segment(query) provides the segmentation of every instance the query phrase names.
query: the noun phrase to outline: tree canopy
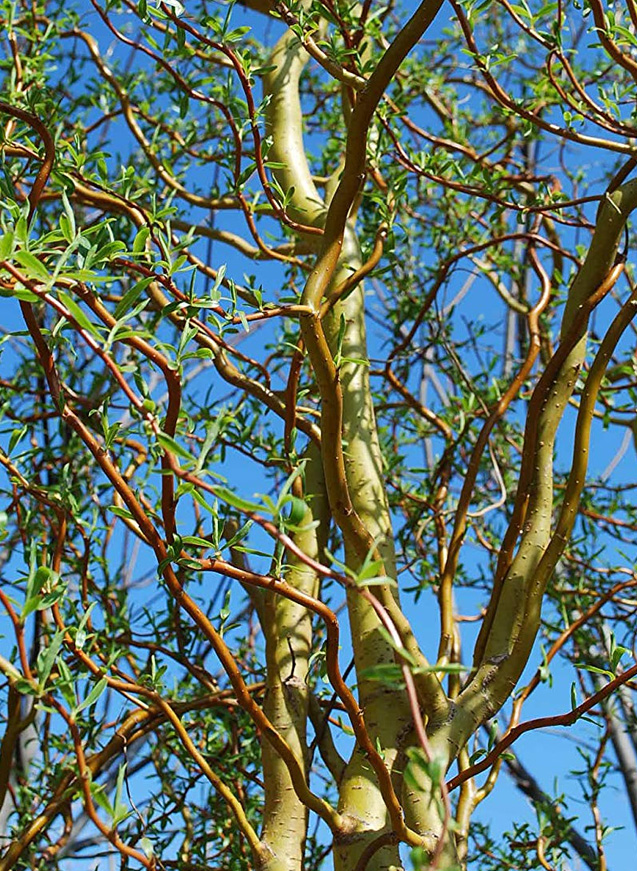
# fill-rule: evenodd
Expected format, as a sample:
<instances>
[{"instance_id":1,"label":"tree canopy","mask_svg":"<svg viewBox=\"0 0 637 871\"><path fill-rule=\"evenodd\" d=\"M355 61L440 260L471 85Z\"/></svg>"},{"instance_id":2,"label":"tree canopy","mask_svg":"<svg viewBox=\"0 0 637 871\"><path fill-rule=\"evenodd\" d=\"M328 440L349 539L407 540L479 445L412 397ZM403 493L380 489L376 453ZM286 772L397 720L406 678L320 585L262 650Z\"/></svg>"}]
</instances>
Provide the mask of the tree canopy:
<instances>
[{"instance_id":1,"label":"tree canopy","mask_svg":"<svg viewBox=\"0 0 637 871\"><path fill-rule=\"evenodd\" d=\"M632 213L637 205L637 3L435 0L413 3L330 0L215 2L211 0L1 0L0 197L0 471L1 739L0 756L0 869L120 868L195 871L380 871L384 869L605 869L614 824L609 790L618 788L637 822L637 726L631 694L634 675L637 383ZM580 754L576 776L522 763L527 734L567 726ZM491 794L506 771L533 803L535 820L510 819L506 834L487 823Z\"/></svg>"}]
</instances>

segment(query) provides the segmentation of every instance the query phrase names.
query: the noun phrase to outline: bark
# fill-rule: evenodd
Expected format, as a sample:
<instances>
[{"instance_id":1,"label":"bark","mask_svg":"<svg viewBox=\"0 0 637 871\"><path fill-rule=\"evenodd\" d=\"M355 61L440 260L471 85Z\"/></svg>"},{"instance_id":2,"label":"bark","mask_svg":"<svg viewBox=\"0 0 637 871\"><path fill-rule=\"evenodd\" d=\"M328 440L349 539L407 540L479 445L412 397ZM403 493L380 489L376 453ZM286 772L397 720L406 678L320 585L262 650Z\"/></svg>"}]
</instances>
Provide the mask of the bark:
<instances>
[{"instance_id":1,"label":"bark","mask_svg":"<svg viewBox=\"0 0 637 871\"><path fill-rule=\"evenodd\" d=\"M307 680L310 656L312 652L312 622L310 613L304 607L268 590L263 605L263 629L266 641L267 687L264 705L265 713L304 765L307 778L307 726L309 695ZM295 792L287 766L269 742L262 741L262 755L265 792L262 838L267 858L262 867L268 871L302 871L308 811ZM299 525L306 528L318 520L319 526L294 534L294 541L306 555L320 561L325 543L327 524L327 508L318 451L311 445L306 468L304 494L308 507ZM288 582L296 589L313 597L317 595L319 582L316 573L292 554L288 554Z\"/></svg>"},{"instance_id":2,"label":"bark","mask_svg":"<svg viewBox=\"0 0 637 871\"><path fill-rule=\"evenodd\" d=\"M383 561L382 571L395 579L395 552L369 377L363 286L359 286L322 318L319 313L320 305L362 264L351 212L365 167L367 137L375 108L398 65L435 16L441 3L423 3L378 63L349 118L346 154L329 207L322 201L313 182L305 156L298 82L308 56L290 31L281 38L270 59L276 68L264 76L264 89L269 98L266 120L272 143L269 156L282 166L274 172L284 191L294 190L287 213L297 222L325 228L316 263L305 290L304 303L317 312L301 320L303 336L321 395L321 431L322 461L331 512L343 535L347 565L355 572L370 553ZM348 615L354 651L359 699L370 740L378 748L399 792L405 747L414 743L412 718L405 692L365 678L366 668L394 661L394 650L381 633L378 615L356 589L347 592ZM391 843L372 849L379 836L390 838L394 824L390 821L386 799L372 767L357 745L348 763L339 786L339 812L344 825L335 835L334 860L336 871L352 871L364 855L368 871L380 871L400 864L398 847ZM410 825L431 841L440 835L442 825L437 804L431 801L432 784L424 784L422 794L405 794ZM397 594L389 584L373 589L397 628L404 644L420 664L426 664L398 602ZM421 700L432 723L447 722L450 710L437 679L429 674L420 680ZM435 743L446 765L453 756L445 733ZM456 853L449 839L442 863L453 864Z\"/></svg>"},{"instance_id":3,"label":"bark","mask_svg":"<svg viewBox=\"0 0 637 871\"><path fill-rule=\"evenodd\" d=\"M477 727L495 714L510 695L528 659L539 627L541 603L546 586L570 535L585 478L588 447L588 435L574 451L568 494L553 533L553 453L557 429L574 388L586 351L588 314L587 302L604 283L612 270L626 220L637 204L637 182L631 181L610 194L601 207L591 245L584 263L571 287L564 313L561 332L562 344L570 349L552 373L548 366L543 376L545 389L537 414L530 414L525 435L524 460L512 523L503 547L500 571L476 647L474 663L476 671L458 701L463 713L454 726L454 741L462 745ZM518 551L510 561L507 554L521 532ZM591 423L580 416L583 432Z\"/></svg>"},{"instance_id":4,"label":"bark","mask_svg":"<svg viewBox=\"0 0 637 871\"><path fill-rule=\"evenodd\" d=\"M341 350L342 357L360 362L345 362L339 370L343 395L343 440L345 444L345 471L353 508L372 538L377 540L387 574L395 578L395 558L390 518L383 481L382 462L369 383L365 327L363 290L359 288L342 303L335 306L325 325L327 339L334 353L341 317L345 319L345 333ZM405 695L378 682L365 679L364 670L375 665L394 661L394 652L380 632L378 617L356 589L347 592L348 611L358 682L359 701L364 710L366 724L372 740L381 747L389 769L395 769L401 747L411 732L411 719ZM335 871L354 868L361 852L371 840L390 829L386 806L367 760L357 749L349 761L340 787L339 810L349 826L335 847ZM335 285L361 263L352 233L348 238L338 269L333 280ZM367 866L370 871L400 864L396 846L386 846L374 856ZM359 555L346 545L346 562L353 568L360 564Z\"/></svg>"}]
</instances>

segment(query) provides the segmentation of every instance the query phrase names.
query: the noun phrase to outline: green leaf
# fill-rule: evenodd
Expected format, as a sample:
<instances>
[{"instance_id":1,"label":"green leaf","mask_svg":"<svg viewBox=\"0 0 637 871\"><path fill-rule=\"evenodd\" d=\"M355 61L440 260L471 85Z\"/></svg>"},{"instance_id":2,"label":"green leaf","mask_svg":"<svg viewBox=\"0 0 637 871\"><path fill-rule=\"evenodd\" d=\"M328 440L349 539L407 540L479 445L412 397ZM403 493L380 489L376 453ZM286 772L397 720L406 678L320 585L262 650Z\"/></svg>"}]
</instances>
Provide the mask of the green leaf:
<instances>
[{"instance_id":1,"label":"green leaf","mask_svg":"<svg viewBox=\"0 0 637 871\"><path fill-rule=\"evenodd\" d=\"M375 561L370 561L364 564L356 579L359 584L369 578L375 578L379 576L378 574L379 570L383 568L383 560L379 560Z\"/></svg>"},{"instance_id":2,"label":"green leaf","mask_svg":"<svg viewBox=\"0 0 637 871\"><path fill-rule=\"evenodd\" d=\"M31 304L39 302L39 296L20 284L16 285L10 290L0 288L0 297L9 298L14 298Z\"/></svg>"},{"instance_id":3,"label":"green leaf","mask_svg":"<svg viewBox=\"0 0 637 871\"><path fill-rule=\"evenodd\" d=\"M141 294L155 279L151 276L143 279L133 285L124 295L116 307L114 312L114 316L118 321L122 316L127 314L135 303Z\"/></svg>"},{"instance_id":4,"label":"green leaf","mask_svg":"<svg viewBox=\"0 0 637 871\"><path fill-rule=\"evenodd\" d=\"M147 857L151 860L154 855L154 849L152 841L146 836L144 836L139 840L139 845Z\"/></svg>"},{"instance_id":5,"label":"green leaf","mask_svg":"<svg viewBox=\"0 0 637 871\"><path fill-rule=\"evenodd\" d=\"M615 676L614 673L606 669L587 664L588 663L578 663L575 667L588 671L592 673L600 674L605 676L612 680Z\"/></svg>"},{"instance_id":6,"label":"green leaf","mask_svg":"<svg viewBox=\"0 0 637 871\"><path fill-rule=\"evenodd\" d=\"M0 236L0 260L6 260L10 258L14 249L14 233L9 231Z\"/></svg>"},{"instance_id":7,"label":"green leaf","mask_svg":"<svg viewBox=\"0 0 637 871\"><path fill-rule=\"evenodd\" d=\"M195 571L201 571L202 568L199 562L185 557L181 557L176 560L178 565L184 568Z\"/></svg>"},{"instance_id":8,"label":"green leaf","mask_svg":"<svg viewBox=\"0 0 637 871\"><path fill-rule=\"evenodd\" d=\"M411 666L415 667L417 664L412 654L405 648L394 640L386 628L382 624L379 628L379 632L385 640L396 653Z\"/></svg>"},{"instance_id":9,"label":"green leaf","mask_svg":"<svg viewBox=\"0 0 637 871\"><path fill-rule=\"evenodd\" d=\"M74 709L73 714L76 715L85 709L96 703L105 691L108 685L108 680L104 677L97 682L84 700Z\"/></svg>"},{"instance_id":10,"label":"green leaf","mask_svg":"<svg viewBox=\"0 0 637 871\"><path fill-rule=\"evenodd\" d=\"M284 506L289 508L287 516L284 520L284 524L288 527L297 528L304 518L308 509L306 502L302 499L295 496L286 496L285 499Z\"/></svg>"},{"instance_id":11,"label":"green leaf","mask_svg":"<svg viewBox=\"0 0 637 871\"><path fill-rule=\"evenodd\" d=\"M303 473L308 460L302 460L287 478L283 486L282 486L277 504L277 511L280 511L285 499L290 492L294 481Z\"/></svg>"},{"instance_id":12,"label":"green leaf","mask_svg":"<svg viewBox=\"0 0 637 871\"><path fill-rule=\"evenodd\" d=\"M334 365L338 368L340 367L342 360L342 348L346 330L347 323L344 315L342 313L340 316L338 332L336 340L336 350L334 356Z\"/></svg>"},{"instance_id":13,"label":"green leaf","mask_svg":"<svg viewBox=\"0 0 637 871\"><path fill-rule=\"evenodd\" d=\"M76 699L74 689L74 680L71 672L64 660L61 657L58 661L59 676L55 682L56 688L60 690L65 700L71 709L76 705Z\"/></svg>"},{"instance_id":14,"label":"green leaf","mask_svg":"<svg viewBox=\"0 0 637 871\"><path fill-rule=\"evenodd\" d=\"M48 592L58 586L60 578L59 574L48 567L44 566L37 567L34 578L32 589L35 594L41 593L45 587L49 588L44 592Z\"/></svg>"},{"instance_id":15,"label":"green leaf","mask_svg":"<svg viewBox=\"0 0 637 871\"><path fill-rule=\"evenodd\" d=\"M239 510L247 512L257 512L262 510L263 506L257 503L251 502L239 496L227 488L214 486L214 493L220 500Z\"/></svg>"},{"instance_id":16,"label":"green leaf","mask_svg":"<svg viewBox=\"0 0 637 871\"><path fill-rule=\"evenodd\" d=\"M413 669L415 674L428 673L459 674L470 672L471 668L460 663L450 663L446 665L439 665L419 666Z\"/></svg>"},{"instance_id":17,"label":"green leaf","mask_svg":"<svg viewBox=\"0 0 637 871\"><path fill-rule=\"evenodd\" d=\"M474 764L482 758L487 755L487 751L483 748L480 748L473 753L472 753L469 759L470 765Z\"/></svg>"},{"instance_id":18,"label":"green leaf","mask_svg":"<svg viewBox=\"0 0 637 871\"><path fill-rule=\"evenodd\" d=\"M108 509L112 513L119 517L126 519L133 519L133 516L129 510L119 506L111 505Z\"/></svg>"},{"instance_id":19,"label":"green leaf","mask_svg":"<svg viewBox=\"0 0 637 871\"><path fill-rule=\"evenodd\" d=\"M74 237L73 232L73 228L69 221L68 217L64 214L61 214L59 219L60 227L62 234L67 242L71 243Z\"/></svg>"},{"instance_id":20,"label":"green leaf","mask_svg":"<svg viewBox=\"0 0 637 871\"><path fill-rule=\"evenodd\" d=\"M150 230L148 226L142 226L136 235L133 244L133 253L138 256L145 252L146 244L150 236Z\"/></svg>"},{"instance_id":21,"label":"green leaf","mask_svg":"<svg viewBox=\"0 0 637 871\"><path fill-rule=\"evenodd\" d=\"M86 611L83 615L77 628L77 633L84 632L85 627L87 624L91 614L97 603L93 601L89 606ZM81 646L76 638L76 646L80 647Z\"/></svg>"},{"instance_id":22,"label":"green leaf","mask_svg":"<svg viewBox=\"0 0 637 871\"><path fill-rule=\"evenodd\" d=\"M206 461L207 456L218 438L220 426L219 416L213 420L208 422L206 429L206 435L203 442L199 456L194 469L194 472L197 476L202 470Z\"/></svg>"},{"instance_id":23,"label":"green leaf","mask_svg":"<svg viewBox=\"0 0 637 871\"><path fill-rule=\"evenodd\" d=\"M611 671L616 675L618 666L623 656L630 653L630 650L624 647L617 645L613 650L611 656Z\"/></svg>"},{"instance_id":24,"label":"green leaf","mask_svg":"<svg viewBox=\"0 0 637 871\"><path fill-rule=\"evenodd\" d=\"M64 599L67 593L67 588L61 584L58 588L46 594L41 598L37 608L38 611L46 610Z\"/></svg>"},{"instance_id":25,"label":"green leaf","mask_svg":"<svg viewBox=\"0 0 637 871\"><path fill-rule=\"evenodd\" d=\"M25 623L27 617L32 613L38 610L42 598L38 595L28 596L27 595L20 613L20 619L23 624Z\"/></svg>"},{"instance_id":26,"label":"green leaf","mask_svg":"<svg viewBox=\"0 0 637 871\"><path fill-rule=\"evenodd\" d=\"M50 277L49 271L43 263L31 252L22 249L14 253L14 258L23 268L26 272L28 278L44 282L48 282Z\"/></svg>"},{"instance_id":27,"label":"green leaf","mask_svg":"<svg viewBox=\"0 0 637 871\"><path fill-rule=\"evenodd\" d=\"M200 538L196 536L184 536L182 539L182 543L186 545L191 545L208 549L212 548L212 543L206 539Z\"/></svg>"},{"instance_id":28,"label":"green leaf","mask_svg":"<svg viewBox=\"0 0 637 871\"><path fill-rule=\"evenodd\" d=\"M20 244L26 244L29 234L29 230L26 216L28 208L25 203L25 209L18 220L15 226L15 236Z\"/></svg>"},{"instance_id":29,"label":"green leaf","mask_svg":"<svg viewBox=\"0 0 637 871\"><path fill-rule=\"evenodd\" d=\"M381 575L377 575L364 579L355 578L355 583L359 586L364 587L389 585L390 586L397 587L396 580L387 575L383 574Z\"/></svg>"},{"instance_id":30,"label":"green leaf","mask_svg":"<svg viewBox=\"0 0 637 871\"><path fill-rule=\"evenodd\" d=\"M497 740L498 734L498 720L493 720L489 722L488 727L489 732L488 739L488 752L494 747Z\"/></svg>"},{"instance_id":31,"label":"green leaf","mask_svg":"<svg viewBox=\"0 0 637 871\"><path fill-rule=\"evenodd\" d=\"M76 234L75 223L75 213L63 187L62 192L62 204L64 208L64 215L60 215L60 225L62 228L62 217L66 218L65 224L67 232L64 234L67 242L72 242Z\"/></svg>"},{"instance_id":32,"label":"green leaf","mask_svg":"<svg viewBox=\"0 0 637 871\"><path fill-rule=\"evenodd\" d=\"M178 0L162 0L165 4L173 9L176 16L180 17L184 14L185 9L184 5ZM251 28L247 28L248 30Z\"/></svg>"},{"instance_id":33,"label":"green leaf","mask_svg":"<svg viewBox=\"0 0 637 871\"><path fill-rule=\"evenodd\" d=\"M96 804L112 819L114 815L114 809L106 793L104 785L91 782L90 787L91 795Z\"/></svg>"},{"instance_id":34,"label":"green leaf","mask_svg":"<svg viewBox=\"0 0 637 871\"><path fill-rule=\"evenodd\" d=\"M225 547L230 549L235 547L236 545L244 540L248 532L253 525L253 520L248 520L241 526L233 536L225 541Z\"/></svg>"},{"instance_id":35,"label":"green leaf","mask_svg":"<svg viewBox=\"0 0 637 871\"><path fill-rule=\"evenodd\" d=\"M33 696L38 696L40 692L39 688L30 680L21 677L16 680L13 685L16 690L22 695Z\"/></svg>"},{"instance_id":36,"label":"green leaf","mask_svg":"<svg viewBox=\"0 0 637 871\"><path fill-rule=\"evenodd\" d=\"M193 499L215 517L218 517L218 509L216 505L212 506L208 503L203 495L196 489L187 491L192 495Z\"/></svg>"},{"instance_id":37,"label":"green leaf","mask_svg":"<svg viewBox=\"0 0 637 871\"><path fill-rule=\"evenodd\" d=\"M18 429L13 430L9 440L8 449L8 453L11 454L16 446L21 440L28 431L28 427L25 425Z\"/></svg>"},{"instance_id":38,"label":"green leaf","mask_svg":"<svg viewBox=\"0 0 637 871\"><path fill-rule=\"evenodd\" d=\"M193 461L194 457L186 449L170 436L165 433L161 432L157 434L157 439L159 443L165 451L172 453L182 458Z\"/></svg>"},{"instance_id":39,"label":"green leaf","mask_svg":"<svg viewBox=\"0 0 637 871\"><path fill-rule=\"evenodd\" d=\"M611 670L614 675L617 673L617 669L622 658L625 654L631 652L626 648L617 644L614 632L611 631L609 641Z\"/></svg>"},{"instance_id":40,"label":"green leaf","mask_svg":"<svg viewBox=\"0 0 637 871\"><path fill-rule=\"evenodd\" d=\"M93 257L87 258L88 262L100 263L111 259L115 256L126 250L126 245L120 240L114 240L116 241L109 242L93 253Z\"/></svg>"},{"instance_id":41,"label":"green leaf","mask_svg":"<svg viewBox=\"0 0 637 871\"><path fill-rule=\"evenodd\" d=\"M81 308L70 295L58 289L57 294L59 299L79 326L85 330L90 334L94 336L99 336L99 332Z\"/></svg>"},{"instance_id":42,"label":"green leaf","mask_svg":"<svg viewBox=\"0 0 637 871\"><path fill-rule=\"evenodd\" d=\"M404 686L404 678L402 668L396 663L378 663L377 665L371 666L362 670L360 674L361 679L377 681L388 684Z\"/></svg>"},{"instance_id":43,"label":"green leaf","mask_svg":"<svg viewBox=\"0 0 637 871\"><path fill-rule=\"evenodd\" d=\"M123 762L119 767L113 804L112 823L115 826L126 818L130 812L128 806L123 803L122 799L124 783L126 775L127 763Z\"/></svg>"},{"instance_id":44,"label":"green leaf","mask_svg":"<svg viewBox=\"0 0 637 871\"><path fill-rule=\"evenodd\" d=\"M57 631L47 647L42 650L38 656L36 670L37 668L38 681L40 688L43 689L50 674L59 651L64 639L65 631L61 629Z\"/></svg>"}]
</instances>

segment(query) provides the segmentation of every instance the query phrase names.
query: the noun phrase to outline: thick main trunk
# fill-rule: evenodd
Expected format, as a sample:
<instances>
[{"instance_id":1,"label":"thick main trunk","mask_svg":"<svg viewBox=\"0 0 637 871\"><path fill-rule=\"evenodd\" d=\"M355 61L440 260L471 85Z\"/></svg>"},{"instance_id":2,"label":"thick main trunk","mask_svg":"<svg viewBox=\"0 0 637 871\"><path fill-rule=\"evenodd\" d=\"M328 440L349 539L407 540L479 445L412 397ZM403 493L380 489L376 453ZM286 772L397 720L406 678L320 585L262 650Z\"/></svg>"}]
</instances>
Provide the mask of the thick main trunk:
<instances>
[{"instance_id":1,"label":"thick main trunk","mask_svg":"<svg viewBox=\"0 0 637 871\"><path fill-rule=\"evenodd\" d=\"M301 761L307 763L308 669L312 646L312 617L305 608L283 597L268 592L262 610L263 630L266 641L267 687L264 707L266 714ZM268 857L263 866L268 871L302 871L307 828L307 809L296 794L286 764L268 742L261 744L265 792L262 839ZM309 504L300 526L306 527L319 520L319 526L294 535L295 543L312 559L319 560L325 543L326 527L326 504L318 451L310 447L306 469L304 495ZM299 561L293 554L289 554L287 580L295 589L315 597L318 591L318 579L315 572Z\"/></svg>"},{"instance_id":2,"label":"thick main trunk","mask_svg":"<svg viewBox=\"0 0 637 871\"><path fill-rule=\"evenodd\" d=\"M366 339L364 292L360 285L325 317L321 325L314 322L303 332L313 365L316 361L307 342L324 330L330 353L338 367L337 381L342 392L342 425L331 448L323 437L322 460L333 515L339 523L348 512L334 486L336 453L343 449L347 492L351 507L383 558L385 573L395 578L396 574L392 527L384 480L383 465L369 379L369 366ZM282 37L270 58L274 68L264 76L264 90L268 96L267 125L272 142L269 158L280 164L274 173L283 190L290 193L288 215L300 223L324 226L327 209L313 182L303 148L303 121L299 97L299 79L308 56L290 31ZM358 696L371 742L379 749L392 776L396 793L400 796L404 750L413 740L413 722L404 690L388 687L365 676L365 669L394 661L394 651L381 632L378 615L356 590L347 592L348 614L356 668ZM387 808L371 763L355 748L340 782L338 807L344 827L334 838L334 863L336 871L354 871L362 855L380 835L392 831ZM347 228L336 267L324 292L327 297L362 264L358 243L351 222ZM287 815L278 804L285 772L274 758L264 772L267 780L273 777L273 786L267 788L266 816L272 820L266 831L285 829ZM276 695L274 684L281 681L280 663L268 663L271 715L290 716L290 704L282 684ZM374 853L365 866L368 871L400 867L398 846L386 845ZM433 833L438 825L422 812L429 804L417 795L407 795L406 800L414 805L410 815L418 832L422 826ZM360 566L366 545L345 536L345 559L355 572ZM329 395L322 395L322 419L332 428L339 397L323 384ZM375 593L394 611L394 621L404 620L395 607L393 588L374 588ZM285 722L277 721L277 726L285 732ZM283 794L292 803L287 788Z\"/></svg>"},{"instance_id":3,"label":"thick main trunk","mask_svg":"<svg viewBox=\"0 0 637 871\"><path fill-rule=\"evenodd\" d=\"M340 379L343 396L343 439L345 447L345 470L353 508L377 545L387 574L396 578L395 550L384 476L383 463L370 386L366 336L364 291L360 286L324 320L326 335L334 354L343 317L346 323L340 350ZM366 670L379 664L394 662L394 651L381 632L378 616L357 590L349 590L347 596L348 613L356 668L359 699L365 714L366 725L373 742L382 750L386 764L394 776L395 790L400 794L406 747L414 742L413 720L405 692L365 677ZM357 748L350 759L340 786L339 810L351 828L334 843L334 871L352 871L363 852L381 835L391 830L387 810L371 766ZM430 800L428 785L423 784L423 792L402 790L406 816L411 827L425 835L440 836L442 825L437 805ZM338 268L332 282L334 287L359 264L357 244L352 234L347 234ZM398 846L388 844L375 852L366 865L367 871L378 871L401 866ZM346 561L354 571L361 560L346 545ZM447 858L455 860L455 850L451 841ZM384 590L386 596L397 596L397 588ZM382 591L375 587L374 591L381 596Z\"/></svg>"}]
</instances>

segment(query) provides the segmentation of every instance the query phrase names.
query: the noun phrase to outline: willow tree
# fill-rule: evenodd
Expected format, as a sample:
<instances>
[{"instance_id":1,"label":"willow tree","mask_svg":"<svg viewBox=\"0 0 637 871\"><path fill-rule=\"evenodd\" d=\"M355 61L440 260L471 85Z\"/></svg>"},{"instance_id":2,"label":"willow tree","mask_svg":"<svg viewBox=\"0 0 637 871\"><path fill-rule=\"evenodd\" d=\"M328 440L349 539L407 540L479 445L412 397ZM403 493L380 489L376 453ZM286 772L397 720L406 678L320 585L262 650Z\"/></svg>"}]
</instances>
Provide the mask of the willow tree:
<instances>
[{"instance_id":1,"label":"willow tree","mask_svg":"<svg viewBox=\"0 0 637 871\"><path fill-rule=\"evenodd\" d=\"M0 286L3 309L0 462L2 470L3 735L0 750L0 869L67 867L121 854L121 867L357 871L396 868L567 868L574 851L592 868L605 867L603 790L613 723L627 740L622 768L631 798L630 682L637 668L621 665L631 634L635 512L628 460L636 417L630 215L637 203L636 4L558 4L424 0L417 8L336 0L192 2L3 0ZM589 739L581 787L588 806L575 822L566 798L535 792L538 824L515 824L500 846L471 816L496 784L505 752L521 736L546 724L587 730L583 715L606 727ZM574 683L572 697L555 688L542 718L524 719L524 705L555 665Z\"/></svg>"}]
</instances>

